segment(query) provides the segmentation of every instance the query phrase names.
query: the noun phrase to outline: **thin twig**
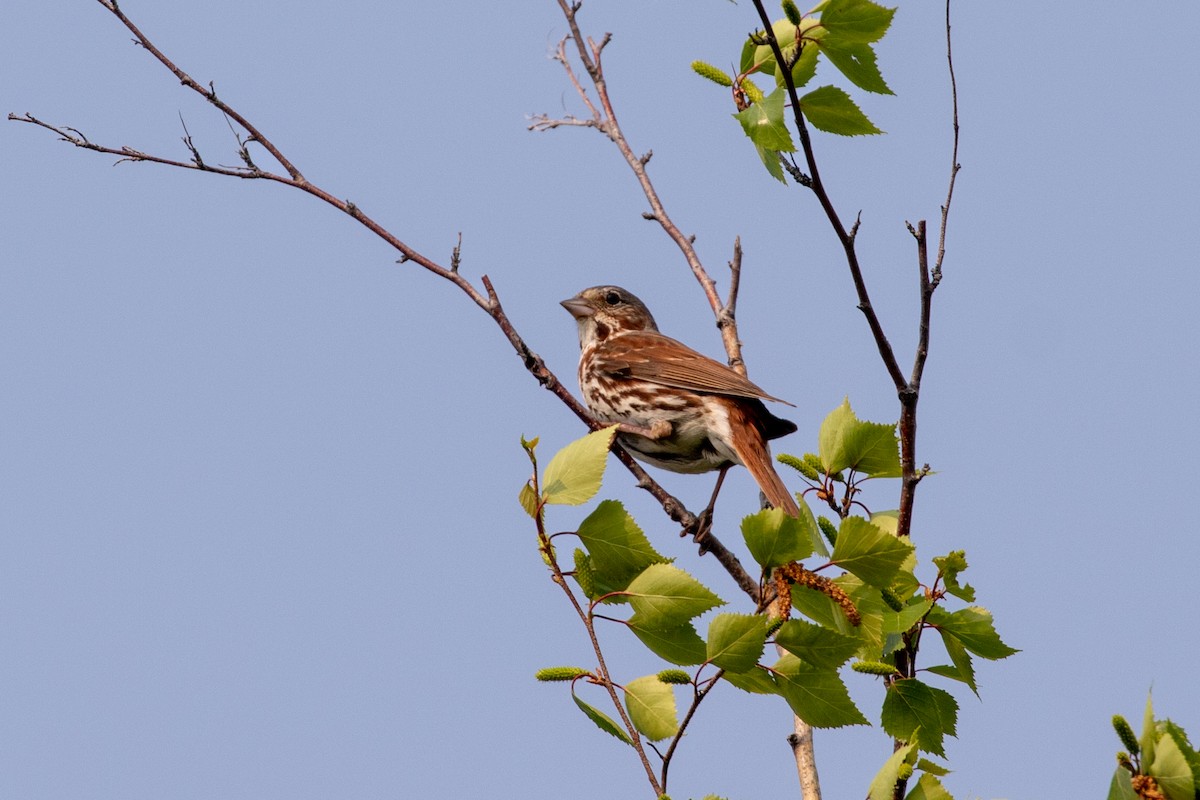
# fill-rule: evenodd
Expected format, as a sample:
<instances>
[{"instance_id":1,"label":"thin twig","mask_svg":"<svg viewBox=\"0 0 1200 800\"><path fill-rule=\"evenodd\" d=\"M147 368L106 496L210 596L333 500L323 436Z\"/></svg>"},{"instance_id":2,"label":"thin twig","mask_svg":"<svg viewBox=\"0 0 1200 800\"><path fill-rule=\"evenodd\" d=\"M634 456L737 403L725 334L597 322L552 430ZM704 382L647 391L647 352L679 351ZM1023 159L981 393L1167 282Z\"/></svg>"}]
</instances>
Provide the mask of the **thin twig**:
<instances>
[{"instance_id":1,"label":"thin twig","mask_svg":"<svg viewBox=\"0 0 1200 800\"><path fill-rule=\"evenodd\" d=\"M96 0L115 15L135 37L136 43L150 53L186 87L204 97L230 121L249 135L244 141L234 130L244 167L215 166L202 161L191 145L192 162L153 155L131 147L110 147L94 143L75 128L54 126L28 114L8 114L9 120L31 124L53 132L66 142L86 150L119 156L118 162L146 162L230 177L271 181L303 191L347 214L400 253L399 263L412 261L435 275L453 283L497 323L531 375L593 429L603 426L582 406L516 332L487 276L481 276L486 292L481 292L456 269L443 266L395 236L351 201L339 198L307 180L275 144L244 116L218 97L211 83L207 89L165 56L120 9L114 0ZM635 478L638 485L656 498L671 519L686 528L694 525L696 517L676 498L671 495L619 446L614 443L613 451ZM741 587L755 584L734 554L710 536L707 547ZM252 141L260 145L285 169L285 175L256 167L245 151L246 144Z\"/></svg>"},{"instance_id":2,"label":"thin twig","mask_svg":"<svg viewBox=\"0 0 1200 800\"><path fill-rule=\"evenodd\" d=\"M859 301L858 307L865 316L884 364L898 392L904 390L906 383L892 348L872 305L855 248L854 234L857 230L857 222L852 231L847 231L830 198L821 177L811 139L801 109L800 99L790 70L782 68L781 73L784 79L793 113L794 123L798 133L808 169L809 186L816 196L843 248ZM753 0L764 29L764 35L778 64L787 64L762 0Z\"/></svg>"},{"instance_id":3,"label":"thin twig","mask_svg":"<svg viewBox=\"0 0 1200 800\"><path fill-rule=\"evenodd\" d=\"M639 156L633 152L617 120L604 75L601 54L612 37L609 33L598 43L583 35L576 18L581 4L564 0L556 0L566 20L580 62L591 81L600 105L598 110L591 101L568 64L564 63L573 86L595 116L586 126L599 128L615 144L637 180L651 208L644 216L658 223L679 249L706 296L715 318L720 320L723 306L715 283L704 267L694 247L694 236L685 235L670 217L647 172L649 153ZM735 324L721 326L722 340L731 366L745 375L745 367ZM564 120L553 120L537 117L536 129L547 130L568 123ZM565 47L558 50L565 60Z\"/></svg>"}]
</instances>

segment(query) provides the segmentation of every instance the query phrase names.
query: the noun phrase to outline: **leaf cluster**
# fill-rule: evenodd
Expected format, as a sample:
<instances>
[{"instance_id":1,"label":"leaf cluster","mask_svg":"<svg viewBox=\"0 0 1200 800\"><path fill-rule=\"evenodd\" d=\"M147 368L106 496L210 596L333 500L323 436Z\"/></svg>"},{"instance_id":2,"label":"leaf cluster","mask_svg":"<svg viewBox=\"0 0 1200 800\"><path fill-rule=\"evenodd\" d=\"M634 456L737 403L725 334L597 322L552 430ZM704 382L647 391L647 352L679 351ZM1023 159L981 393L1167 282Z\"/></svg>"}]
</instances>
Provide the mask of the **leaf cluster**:
<instances>
[{"instance_id":1,"label":"leaf cluster","mask_svg":"<svg viewBox=\"0 0 1200 800\"><path fill-rule=\"evenodd\" d=\"M886 34L896 11L867 0L825 0L802 16L789 0L783 3L785 16L772 24L771 30L752 33L743 44L736 76L703 61L693 61L693 71L721 86L730 87L737 109L736 118L755 147L769 173L780 181L784 180L781 154L796 151L783 111L792 92L804 88L815 78L821 57L857 89L876 94L893 94L878 66L874 45ZM819 130L845 136L882 134L844 89L829 83L796 95L802 117ZM774 87L766 92L752 80L755 75L774 76Z\"/></svg>"},{"instance_id":2,"label":"leaf cluster","mask_svg":"<svg viewBox=\"0 0 1200 800\"><path fill-rule=\"evenodd\" d=\"M1200 752L1192 746L1184 729L1169 719L1156 720L1154 716L1152 698L1148 697L1143 716L1142 734L1137 737L1124 717L1116 714L1113 718L1113 726L1125 750L1117 754L1117 766L1110 785L1108 800L1140 800L1151 797L1160 797L1166 800L1200 800Z\"/></svg>"}]
</instances>

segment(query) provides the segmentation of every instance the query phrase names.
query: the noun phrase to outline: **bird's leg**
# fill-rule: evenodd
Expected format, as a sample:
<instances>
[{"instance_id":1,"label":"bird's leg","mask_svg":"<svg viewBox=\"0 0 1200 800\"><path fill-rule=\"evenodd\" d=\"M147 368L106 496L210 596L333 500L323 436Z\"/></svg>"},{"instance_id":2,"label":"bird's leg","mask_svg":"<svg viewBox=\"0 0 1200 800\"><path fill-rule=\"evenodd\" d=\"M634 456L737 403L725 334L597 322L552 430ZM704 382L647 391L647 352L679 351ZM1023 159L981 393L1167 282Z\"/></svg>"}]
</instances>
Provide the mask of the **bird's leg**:
<instances>
[{"instance_id":1,"label":"bird's leg","mask_svg":"<svg viewBox=\"0 0 1200 800\"><path fill-rule=\"evenodd\" d=\"M691 534L694 541L701 542L703 553L703 544L701 540L704 536L711 529L713 512L716 500L727 472L733 464L726 464L720 467L717 480L708 505L697 517L693 525L683 532Z\"/></svg>"}]
</instances>

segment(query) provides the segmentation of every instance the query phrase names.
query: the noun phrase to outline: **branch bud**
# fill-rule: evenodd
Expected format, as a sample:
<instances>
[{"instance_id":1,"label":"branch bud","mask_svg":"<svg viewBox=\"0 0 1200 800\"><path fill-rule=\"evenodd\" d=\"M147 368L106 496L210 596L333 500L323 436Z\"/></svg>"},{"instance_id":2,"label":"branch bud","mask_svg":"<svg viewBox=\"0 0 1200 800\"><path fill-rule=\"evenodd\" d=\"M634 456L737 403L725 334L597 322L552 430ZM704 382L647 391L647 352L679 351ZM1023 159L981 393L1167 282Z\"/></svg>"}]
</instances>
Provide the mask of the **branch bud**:
<instances>
[{"instance_id":1,"label":"branch bud","mask_svg":"<svg viewBox=\"0 0 1200 800\"><path fill-rule=\"evenodd\" d=\"M561 682L574 680L591 674L590 671L580 667L560 666L558 667L549 667L538 670L535 674L536 681L544 682Z\"/></svg>"},{"instance_id":2,"label":"branch bud","mask_svg":"<svg viewBox=\"0 0 1200 800\"><path fill-rule=\"evenodd\" d=\"M1140 751L1140 747L1137 739L1128 721L1121 715L1117 714L1112 717L1112 725L1122 743L1127 749L1131 753L1136 756Z\"/></svg>"},{"instance_id":3,"label":"branch bud","mask_svg":"<svg viewBox=\"0 0 1200 800\"><path fill-rule=\"evenodd\" d=\"M782 8L785 16L790 23L798 27L801 25L802 19L801 13L793 0L782 0Z\"/></svg>"},{"instance_id":4,"label":"branch bud","mask_svg":"<svg viewBox=\"0 0 1200 800\"><path fill-rule=\"evenodd\" d=\"M729 75L720 69L703 61L697 60L692 62L691 67L697 74L724 87L732 87L733 80Z\"/></svg>"},{"instance_id":5,"label":"branch bud","mask_svg":"<svg viewBox=\"0 0 1200 800\"><path fill-rule=\"evenodd\" d=\"M657 673L657 677L662 683L680 685L686 685L692 683L691 678L685 671L677 669L667 669Z\"/></svg>"},{"instance_id":6,"label":"branch bud","mask_svg":"<svg viewBox=\"0 0 1200 800\"><path fill-rule=\"evenodd\" d=\"M884 676L895 675L897 671L894 665L883 662L875 661L855 661L850 665L853 671L865 674Z\"/></svg>"}]
</instances>

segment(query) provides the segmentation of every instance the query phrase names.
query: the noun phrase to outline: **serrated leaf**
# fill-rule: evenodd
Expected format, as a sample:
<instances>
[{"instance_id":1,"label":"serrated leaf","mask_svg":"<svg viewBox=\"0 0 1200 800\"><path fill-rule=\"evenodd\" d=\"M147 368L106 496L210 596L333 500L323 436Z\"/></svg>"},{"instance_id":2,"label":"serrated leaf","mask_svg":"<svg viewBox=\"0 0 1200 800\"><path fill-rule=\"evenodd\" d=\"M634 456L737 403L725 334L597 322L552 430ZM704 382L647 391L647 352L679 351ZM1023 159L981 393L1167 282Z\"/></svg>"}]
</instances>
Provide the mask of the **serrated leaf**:
<instances>
[{"instance_id":1,"label":"serrated leaf","mask_svg":"<svg viewBox=\"0 0 1200 800\"><path fill-rule=\"evenodd\" d=\"M943 635L943 644L958 674L958 679L968 685L976 696L979 696L972 659L962 642L953 635Z\"/></svg>"},{"instance_id":2,"label":"serrated leaf","mask_svg":"<svg viewBox=\"0 0 1200 800\"><path fill-rule=\"evenodd\" d=\"M887 759L870 784L868 795L869 800L892 800L900 768L906 761L915 748L915 744L906 744L898 749Z\"/></svg>"},{"instance_id":3,"label":"serrated leaf","mask_svg":"<svg viewBox=\"0 0 1200 800\"><path fill-rule=\"evenodd\" d=\"M538 501L538 497L530 482L526 482L521 488L518 498L519 502L522 507L531 518L536 518Z\"/></svg>"},{"instance_id":4,"label":"serrated leaf","mask_svg":"<svg viewBox=\"0 0 1200 800\"><path fill-rule=\"evenodd\" d=\"M903 563L913 549L911 544L885 532L861 517L852 516L842 520L831 561L862 579L866 583L883 588L889 587Z\"/></svg>"},{"instance_id":5,"label":"serrated leaf","mask_svg":"<svg viewBox=\"0 0 1200 800\"><path fill-rule=\"evenodd\" d=\"M767 75L775 75L777 71L777 63L772 49L769 44L757 45L749 37L743 47L740 63L740 70L743 75L753 71L758 71ZM772 29L781 50L787 59L790 49L794 47L797 28L785 19L773 22Z\"/></svg>"},{"instance_id":6,"label":"serrated leaf","mask_svg":"<svg viewBox=\"0 0 1200 800\"><path fill-rule=\"evenodd\" d=\"M768 628L768 619L762 615L723 613L715 616L708 627L707 660L727 672L742 673L754 668L762 655Z\"/></svg>"},{"instance_id":7,"label":"serrated leaf","mask_svg":"<svg viewBox=\"0 0 1200 800\"><path fill-rule=\"evenodd\" d=\"M878 589L867 585L853 575L844 575L832 581L845 592L859 613L861 618L859 626L852 625L839 605L826 595L814 589L798 585L793 587L791 592L794 609L825 627L858 639L861 644L859 651L864 658L871 659L877 657L884 640L882 629L882 614L885 607Z\"/></svg>"},{"instance_id":8,"label":"serrated leaf","mask_svg":"<svg viewBox=\"0 0 1200 800\"><path fill-rule=\"evenodd\" d=\"M674 693L671 686L660 681L656 675L648 675L629 682L625 685L625 701L630 720L635 728L651 741L660 741L674 735L679 730Z\"/></svg>"},{"instance_id":9,"label":"serrated leaf","mask_svg":"<svg viewBox=\"0 0 1200 800\"><path fill-rule=\"evenodd\" d=\"M909 742L919 727L920 733L916 743L921 750L945 757L943 742L946 735L954 736L958 706L952 695L912 678L895 681L886 691L881 718L884 730L893 738Z\"/></svg>"},{"instance_id":10,"label":"serrated leaf","mask_svg":"<svg viewBox=\"0 0 1200 800\"><path fill-rule=\"evenodd\" d=\"M949 635L959 640L965 648L978 656L992 660L1003 659L1020 651L1002 642L995 629L991 613L982 607L974 606L949 613L940 606L936 606L927 617L927 622L936 627L945 636Z\"/></svg>"},{"instance_id":11,"label":"serrated leaf","mask_svg":"<svg viewBox=\"0 0 1200 800\"><path fill-rule=\"evenodd\" d=\"M826 38L820 43L821 51L838 70L853 83L863 90L879 94L890 95L894 94L883 78L877 66L876 55L871 45L845 41L831 36Z\"/></svg>"},{"instance_id":12,"label":"serrated leaf","mask_svg":"<svg viewBox=\"0 0 1200 800\"><path fill-rule=\"evenodd\" d=\"M1163 735L1158 740L1153 760L1147 771L1156 781L1169 800L1194 800L1195 796L1196 786L1192 771L1186 757L1172 737Z\"/></svg>"},{"instance_id":13,"label":"serrated leaf","mask_svg":"<svg viewBox=\"0 0 1200 800\"><path fill-rule=\"evenodd\" d=\"M775 634L775 643L809 665L830 669L836 669L850 659L859 649L861 642L857 637L845 635L836 631L798 619L793 619L784 623Z\"/></svg>"},{"instance_id":14,"label":"serrated leaf","mask_svg":"<svg viewBox=\"0 0 1200 800\"><path fill-rule=\"evenodd\" d=\"M968 568L965 551L957 550L950 553L943 557L935 557L932 561L938 569L947 592L956 597L970 603L975 601L976 597L974 588L968 584L960 584L957 576Z\"/></svg>"},{"instance_id":15,"label":"serrated leaf","mask_svg":"<svg viewBox=\"0 0 1200 800\"><path fill-rule=\"evenodd\" d=\"M812 552L813 533L806 529L804 515L799 518L793 517L781 509L765 509L742 519L741 531L751 554L755 561L766 570L808 557Z\"/></svg>"},{"instance_id":16,"label":"serrated leaf","mask_svg":"<svg viewBox=\"0 0 1200 800\"><path fill-rule=\"evenodd\" d=\"M1194 779L1198 797L1200 797L1200 752L1193 748L1184 729L1169 719L1162 721L1163 735L1171 737L1182 753L1190 768Z\"/></svg>"},{"instance_id":17,"label":"serrated leaf","mask_svg":"<svg viewBox=\"0 0 1200 800\"><path fill-rule=\"evenodd\" d=\"M931 774L922 774L914 787L907 795L906 800L953 800L952 795L947 791L938 778Z\"/></svg>"},{"instance_id":18,"label":"serrated leaf","mask_svg":"<svg viewBox=\"0 0 1200 800\"><path fill-rule=\"evenodd\" d=\"M572 699L584 714L603 731L617 738L623 742L632 745L632 741L624 729L619 726L613 719L599 710L572 694Z\"/></svg>"},{"instance_id":19,"label":"serrated leaf","mask_svg":"<svg viewBox=\"0 0 1200 800\"><path fill-rule=\"evenodd\" d=\"M658 628L647 626L642 618L636 614L627 621L628 627L651 652L669 662L681 666L691 666L703 663L707 657L706 644L690 622L668 628Z\"/></svg>"},{"instance_id":20,"label":"serrated leaf","mask_svg":"<svg viewBox=\"0 0 1200 800\"><path fill-rule=\"evenodd\" d=\"M756 151L765 167L771 176L782 183L786 184L786 179L784 176L781 160L783 158L779 152L767 149L759 145L755 144Z\"/></svg>"},{"instance_id":21,"label":"serrated leaf","mask_svg":"<svg viewBox=\"0 0 1200 800\"><path fill-rule=\"evenodd\" d=\"M666 564L654 564L647 568L630 583L626 590L635 613L642 617L647 627L664 628L676 627L725 602L682 569Z\"/></svg>"},{"instance_id":22,"label":"serrated leaf","mask_svg":"<svg viewBox=\"0 0 1200 800\"><path fill-rule=\"evenodd\" d=\"M867 0L830 0L824 7L821 14L821 23L831 35L835 35L847 41L869 43L877 41L885 35L893 19L896 9L883 7Z\"/></svg>"},{"instance_id":23,"label":"serrated leaf","mask_svg":"<svg viewBox=\"0 0 1200 800\"><path fill-rule=\"evenodd\" d=\"M869 723L850 698L845 686L836 670L824 669L805 664L791 654L784 654L772 668L779 691L795 715L814 727L830 728Z\"/></svg>"},{"instance_id":24,"label":"serrated leaf","mask_svg":"<svg viewBox=\"0 0 1200 800\"><path fill-rule=\"evenodd\" d=\"M903 610L897 613L888 607L883 613L883 632L888 633L905 633L922 618L929 611L933 604L932 599L921 597L912 597L907 602Z\"/></svg>"},{"instance_id":25,"label":"serrated leaf","mask_svg":"<svg viewBox=\"0 0 1200 800\"><path fill-rule=\"evenodd\" d=\"M737 119L752 142L762 148L779 152L793 152L795 148L784 117L786 90L776 89L759 102L733 115Z\"/></svg>"},{"instance_id":26,"label":"serrated leaf","mask_svg":"<svg viewBox=\"0 0 1200 800\"><path fill-rule=\"evenodd\" d=\"M551 504L578 505L591 499L599 490L606 465L608 451L616 431L616 425L590 433L564 447L553 457L543 473L542 495L545 502Z\"/></svg>"},{"instance_id":27,"label":"serrated leaf","mask_svg":"<svg viewBox=\"0 0 1200 800\"><path fill-rule=\"evenodd\" d=\"M778 695L779 691L778 687L768 671L761 668L757 668L741 673L726 672L721 675L723 679L740 690L755 694Z\"/></svg>"},{"instance_id":28,"label":"serrated leaf","mask_svg":"<svg viewBox=\"0 0 1200 800\"><path fill-rule=\"evenodd\" d=\"M928 759L924 758L919 758L916 764L916 768L935 776L944 776L950 774L951 770Z\"/></svg>"},{"instance_id":29,"label":"serrated leaf","mask_svg":"<svg viewBox=\"0 0 1200 800\"><path fill-rule=\"evenodd\" d=\"M638 525L619 501L603 500L580 525L577 534L589 553L598 595L625 589L630 581L650 565L670 561L654 549Z\"/></svg>"},{"instance_id":30,"label":"serrated leaf","mask_svg":"<svg viewBox=\"0 0 1200 800\"><path fill-rule=\"evenodd\" d=\"M847 469L853 469L860 473L874 477L899 477L902 473L899 456L899 443L895 424L872 423L858 420L846 398L842 404L827 415L820 428L818 444L819 457L825 470L834 473Z\"/></svg>"},{"instance_id":31,"label":"serrated leaf","mask_svg":"<svg viewBox=\"0 0 1200 800\"><path fill-rule=\"evenodd\" d=\"M800 98L801 111L813 126L825 132L846 136L869 135L882 134L882 130L875 126L854 102L845 91L835 86L827 85L811 91Z\"/></svg>"}]
</instances>

